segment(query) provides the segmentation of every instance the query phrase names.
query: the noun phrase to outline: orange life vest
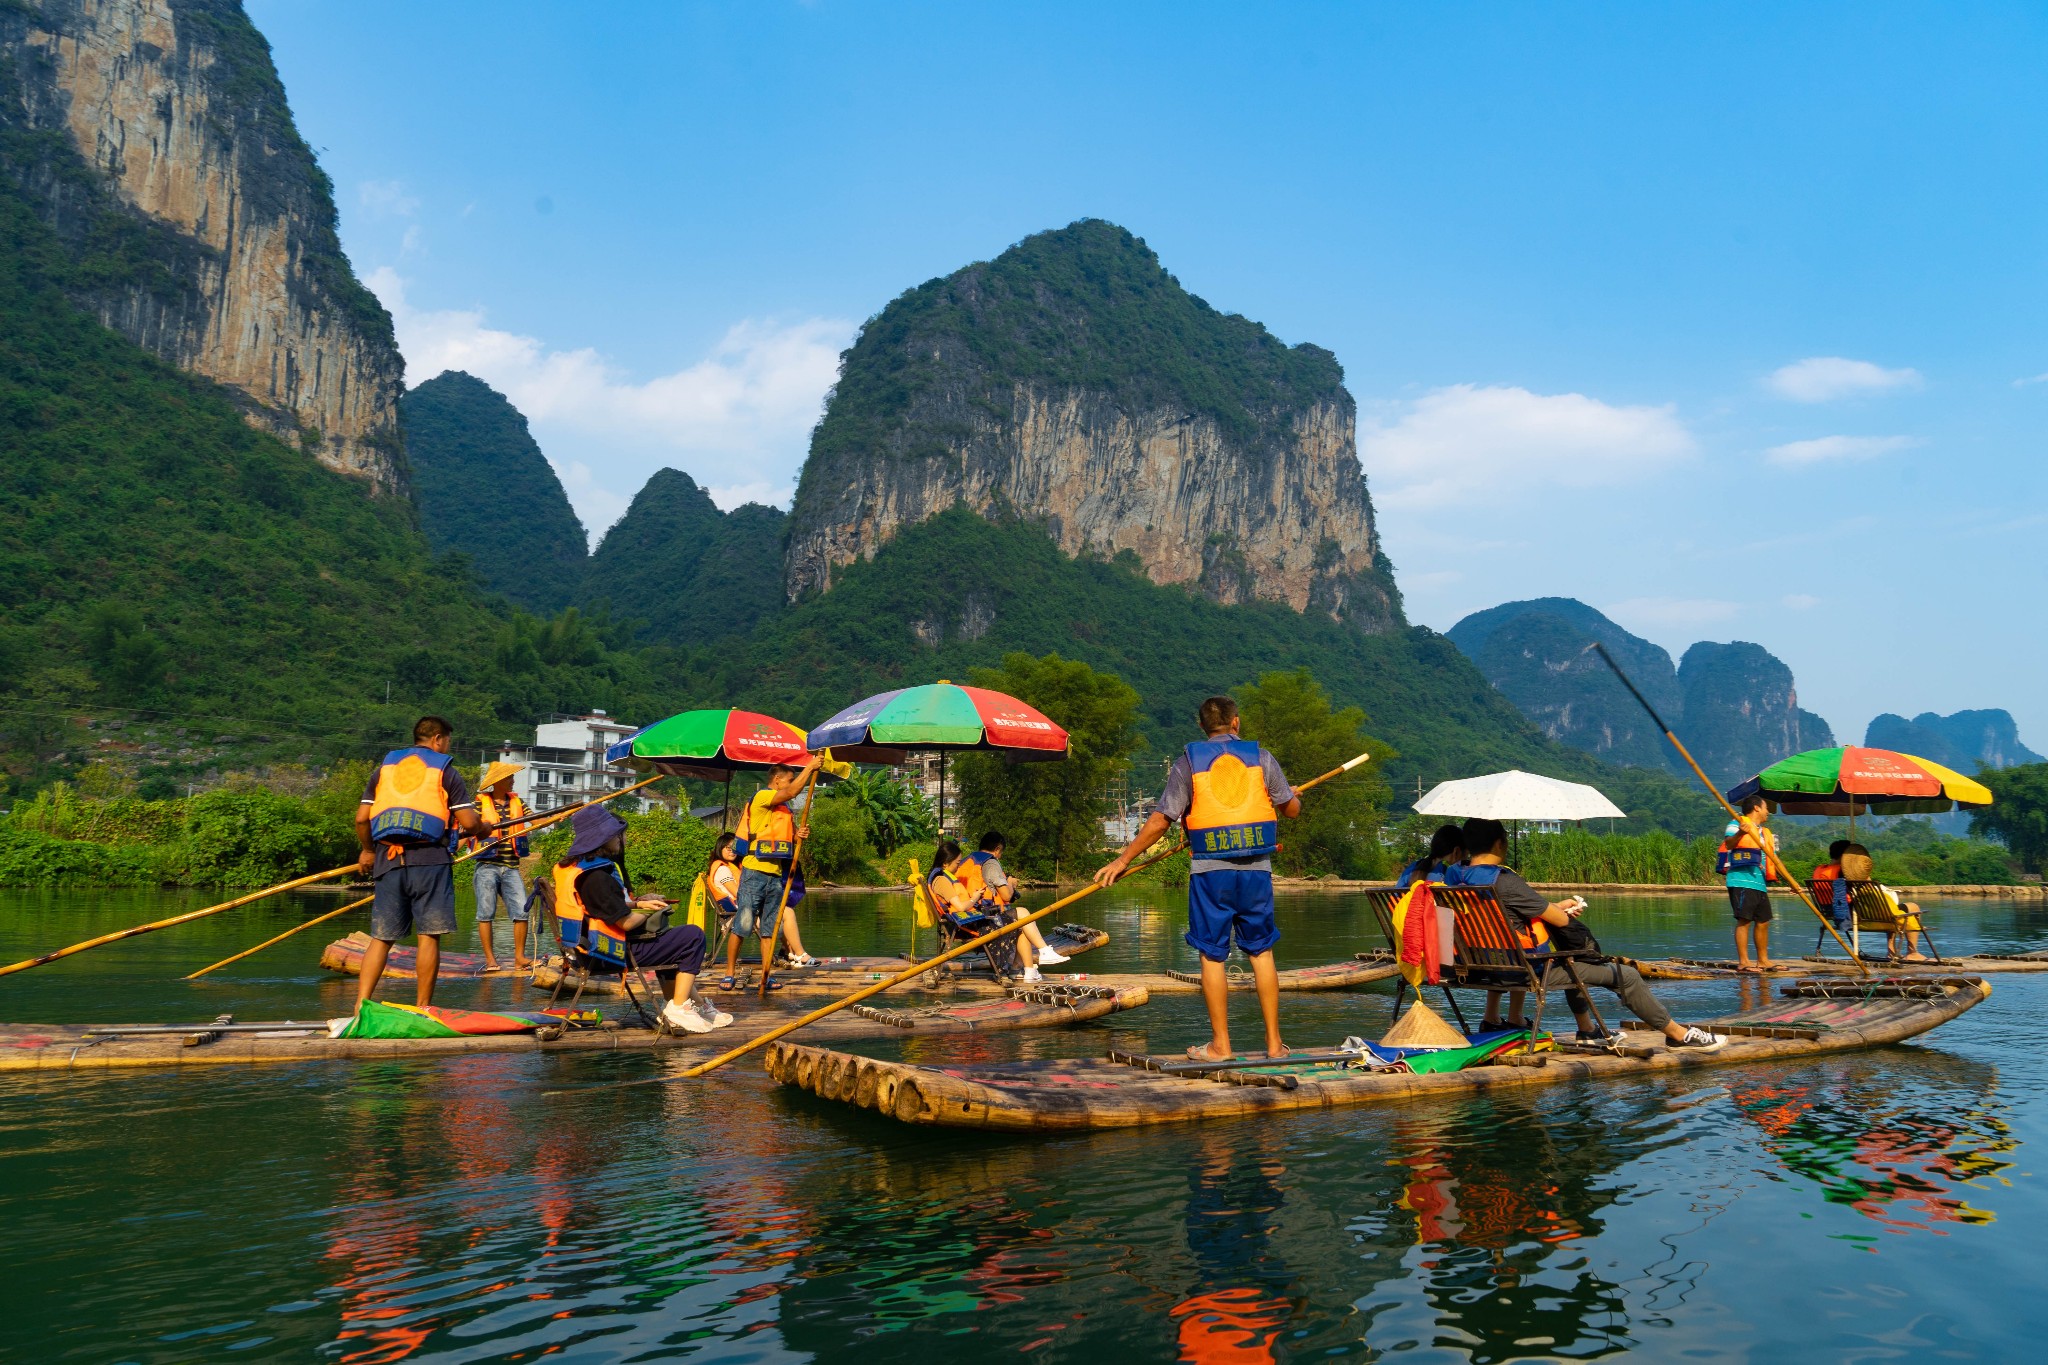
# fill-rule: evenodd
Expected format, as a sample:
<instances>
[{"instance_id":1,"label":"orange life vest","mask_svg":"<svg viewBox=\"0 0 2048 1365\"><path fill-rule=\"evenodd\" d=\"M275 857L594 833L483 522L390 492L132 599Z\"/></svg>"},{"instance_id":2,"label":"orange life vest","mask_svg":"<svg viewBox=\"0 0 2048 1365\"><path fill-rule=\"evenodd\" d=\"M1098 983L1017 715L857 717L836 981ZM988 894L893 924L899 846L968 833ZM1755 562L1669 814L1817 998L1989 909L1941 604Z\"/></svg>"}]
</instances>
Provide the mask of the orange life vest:
<instances>
[{"instance_id":1,"label":"orange life vest","mask_svg":"<svg viewBox=\"0 0 2048 1365\"><path fill-rule=\"evenodd\" d=\"M476 854L480 861L516 861L529 853L529 841L526 834L520 833L514 836L495 836L489 839L478 836L467 836L460 842L464 851L481 850L488 844L496 844L489 851ZM528 814L526 806L516 793L510 797L502 816L493 797L488 793L480 793L477 797L480 821L494 826L502 820L514 821Z\"/></svg>"},{"instance_id":2,"label":"orange life vest","mask_svg":"<svg viewBox=\"0 0 2048 1365\"><path fill-rule=\"evenodd\" d=\"M1191 767L1191 805L1182 823L1195 858L1248 858L1269 856L1277 849L1277 814L1266 785L1258 743L1229 737L1187 745L1186 753Z\"/></svg>"},{"instance_id":3,"label":"orange life vest","mask_svg":"<svg viewBox=\"0 0 2048 1365\"><path fill-rule=\"evenodd\" d=\"M928 880L928 887L935 906L942 913L956 915L970 913L974 905L974 898L968 891L959 874L964 858L945 868L934 870Z\"/></svg>"},{"instance_id":4,"label":"orange life vest","mask_svg":"<svg viewBox=\"0 0 2048 1365\"><path fill-rule=\"evenodd\" d=\"M566 866L557 866L554 871L555 915L563 922L564 938L573 943L580 939L587 952L603 960L619 964L625 963L627 932L618 925L592 917L578 892L576 883L584 872L603 869L620 885L622 892L626 889L624 878L617 865L609 859L592 857Z\"/></svg>"},{"instance_id":5,"label":"orange life vest","mask_svg":"<svg viewBox=\"0 0 2048 1365\"><path fill-rule=\"evenodd\" d=\"M751 799L741 815L737 835L740 855L774 862L788 862L795 856L795 820L787 805L777 804L770 807L759 830L752 828L754 805Z\"/></svg>"},{"instance_id":6,"label":"orange life vest","mask_svg":"<svg viewBox=\"0 0 2048 1365\"><path fill-rule=\"evenodd\" d=\"M389 752L381 762L371 804L371 837L373 841L405 847L437 844L447 836L451 816L445 782L450 756L425 747L416 746Z\"/></svg>"},{"instance_id":7,"label":"orange life vest","mask_svg":"<svg viewBox=\"0 0 2048 1365\"><path fill-rule=\"evenodd\" d=\"M1765 869L1766 861L1762 842L1749 826L1737 819L1734 832L1723 839L1717 848L1716 871L1720 876L1739 871L1760 871Z\"/></svg>"},{"instance_id":8,"label":"orange life vest","mask_svg":"<svg viewBox=\"0 0 2048 1365\"><path fill-rule=\"evenodd\" d=\"M987 882L985 870L987 864L996 860L997 855L983 850L966 855L961 865L962 883L977 900L985 899L998 904L1007 904L1014 898L1015 886L1011 881L999 886Z\"/></svg>"},{"instance_id":9,"label":"orange life vest","mask_svg":"<svg viewBox=\"0 0 2048 1365\"><path fill-rule=\"evenodd\" d=\"M722 860L714 862L707 876L707 889L712 900L720 905L721 911L728 911L736 908L740 869L736 864Z\"/></svg>"}]
</instances>

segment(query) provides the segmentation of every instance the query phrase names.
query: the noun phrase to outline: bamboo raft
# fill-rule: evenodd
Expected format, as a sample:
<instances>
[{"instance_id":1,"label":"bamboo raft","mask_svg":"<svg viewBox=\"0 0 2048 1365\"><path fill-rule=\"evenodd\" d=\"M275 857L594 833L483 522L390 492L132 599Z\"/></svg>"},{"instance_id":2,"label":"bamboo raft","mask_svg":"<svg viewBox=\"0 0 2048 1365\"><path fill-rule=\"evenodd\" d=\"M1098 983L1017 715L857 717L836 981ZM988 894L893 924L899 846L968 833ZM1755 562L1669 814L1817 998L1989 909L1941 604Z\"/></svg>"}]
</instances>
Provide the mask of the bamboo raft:
<instances>
[{"instance_id":1,"label":"bamboo raft","mask_svg":"<svg viewBox=\"0 0 2048 1365\"><path fill-rule=\"evenodd\" d=\"M778 967L774 978L788 986L814 983L839 995L912 965L908 958L879 956L826 959L813 968ZM1062 924L1045 931L1048 943L1069 958L1105 946L1111 939L1105 930L1077 924ZM327 944L319 964L329 971L352 976L359 973L364 953L372 939L360 930ZM480 978L485 976L480 955L442 953L438 979ZM394 944L383 976L388 979L416 978L416 950L412 945ZM560 977L561 963L557 955L535 964L529 984L551 991ZM1000 993L1001 983L997 982L984 959L969 959L945 969L959 976L978 977ZM625 996L618 977L594 977L586 988L586 994ZM742 986L758 983L759 958L741 960ZM721 978L723 958L716 962L707 959L702 975ZM652 982L651 970L642 976Z\"/></svg>"},{"instance_id":2,"label":"bamboo raft","mask_svg":"<svg viewBox=\"0 0 2048 1365\"><path fill-rule=\"evenodd\" d=\"M792 1016L790 1011L769 1009L743 1013L732 1027L705 1034L660 1035L638 1024L568 1029L555 1038L526 1033L418 1039L336 1039L328 1036L326 1020L243 1025L107 1026L117 1028L161 1028L166 1031L126 1035L96 1033L91 1026L0 1024L0 1072L116 1069L430 1057L480 1053L561 1053L730 1047L753 1032ZM932 1036L1074 1026L1146 1003L1144 989L1044 985L1012 988L1001 998L916 1009L888 1009L859 1006L811 1025L805 1035L838 1042L888 1037Z\"/></svg>"},{"instance_id":3,"label":"bamboo raft","mask_svg":"<svg viewBox=\"0 0 2048 1365\"><path fill-rule=\"evenodd\" d=\"M1509 1053L1492 1064L1438 1074L1374 1071L1328 1054L1275 1063L1245 1057L1211 1071L1189 1071L1185 1058L1112 1055L1104 1060L1033 1060L961 1066L931 1066L881 1061L809 1045L774 1043L764 1059L767 1071L778 1083L915 1124L1037 1133L1112 1128L1392 1102L1509 1087L1522 1088L1581 1079L1638 1078L1715 1066L1785 1061L1893 1043L1919 1036L1975 1006L1991 993L1987 982L1968 976L1891 976L1870 984L1808 978L1783 988L1780 1000L1704 1025L1727 1038L1717 1052L1665 1048L1661 1034L1637 1024L1626 1034L1623 1054L1567 1050Z\"/></svg>"},{"instance_id":4,"label":"bamboo raft","mask_svg":"<svg viewBox=\"0 0 2048 1365\"><path fill-rule=\"evenodd\" d=\"M1385 949L1355 954L1352 959L1283 970L1276 973L1281 992L1300 993L1345 990L1394 977L1399 969L1390 952ZM1047 973L1046 980L1126 987L1140 986L1153 995L1198 994L1201 988L1199 971L1175 971L1156 973ZM1231 992L1249 992L1255 989L1252 974L1235 968L1225 975Z\"/></svg>"},{"instance_id":5,"label":"bamboo raft","mask_svg":"<svg viewBox=\"0 0 2048 1365\"><path fill-rule=\"evenodd\" d=\"M2048 972L2048 953L2023 953L2019 954L1984 954L1943 958L1921 962L1899 961L1865 955L1865 962L1872 972L1888 975L1918 974L1990 974ZM1636 964L1646 979L1733 979L1739 976L1734 959L1671 959ZM1856 963L1843 957L1807 956L1774 964L1770 976L1860 976ZM1693 975L1663 977L1653 974L1651 968L1664 968Z\"/></svg>"}]
</instances>

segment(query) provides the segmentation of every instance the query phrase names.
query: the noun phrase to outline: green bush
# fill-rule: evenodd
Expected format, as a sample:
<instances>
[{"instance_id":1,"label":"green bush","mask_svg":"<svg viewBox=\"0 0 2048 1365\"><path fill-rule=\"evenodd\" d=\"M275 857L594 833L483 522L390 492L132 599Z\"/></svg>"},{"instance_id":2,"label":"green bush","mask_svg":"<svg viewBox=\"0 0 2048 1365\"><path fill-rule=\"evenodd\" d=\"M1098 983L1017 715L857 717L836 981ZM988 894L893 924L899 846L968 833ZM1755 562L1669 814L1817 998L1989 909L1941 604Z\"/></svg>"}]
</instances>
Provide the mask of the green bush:
<instances>
[{"instance_id":1,"label":"green bush","mask_svg":"<svg viewBox=\"0 0 2048 1365\"><path fill-rule=\"evenodd\" d=\"M54 837L39 830L24 828L10 819L0 821L0 885L16 887L89 886L144 886L170 884L181 879L180 850L177 846L141 845L109 845Z\"/></svg>"},{"instance_id":2,"label":"green bush","mask_svg":"<svg viewBox=\"0 0 2048 1365\"><path fill-rule=\"evenodd\" d=\"M1681 885L1714 883L1714 855L1719 839L1705 836L1687 842L1661 830L1640 834L1599 834L1572 827L1556 834L1524 834L1511 859L1524 876L1535 882L1586 882Z\"/></svg>"},{"instance_id":3,"label":"green bush","mask_svg":"<svg viewBox=\"0 0 2048 1365\"><path fill-rule=\"evenodd\" d=\"M247 791L213 791L190 801L185 836L187 884L218 886L264 886L349 862L356 850L353 838L344 840L339 830L322 824L303 801L260 789Z\"/></svg>"},{"instance_id":4,"label":"green bush","mask_svg":"<svg viewBox=\"0 0 2048 1365\"><path fill-rule=\"evenodd\" d=\"M824 796L813 803L809 820L809 835L803 850L803 861L808 881L871 885L880 877L873 863L875 851L869 839L869 822L857 802L846 797Z\"/></svg>"}]
</instances>

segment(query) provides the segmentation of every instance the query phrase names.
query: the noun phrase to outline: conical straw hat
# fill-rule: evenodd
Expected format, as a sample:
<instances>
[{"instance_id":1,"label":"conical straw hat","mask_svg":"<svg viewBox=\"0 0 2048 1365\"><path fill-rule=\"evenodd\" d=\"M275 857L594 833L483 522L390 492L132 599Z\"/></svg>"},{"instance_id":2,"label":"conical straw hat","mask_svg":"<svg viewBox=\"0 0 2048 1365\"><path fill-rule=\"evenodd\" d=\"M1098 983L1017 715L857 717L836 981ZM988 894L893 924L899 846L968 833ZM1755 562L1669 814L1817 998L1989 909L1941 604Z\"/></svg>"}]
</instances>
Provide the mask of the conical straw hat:
<instances>
[{"instance_id":1,"label":"conical straw hat","mask_svg":"<svg viewBox=\"0 0 2048 1365\"><path fill-rule=\"evenodd\" d=\"M1468 1039L1418 998L1380 1041L1381 1045L1392 1047L1463 1047L1468 1045Z\"/></svg>"},{"instance_id":2,"label":"conical straw hat","mask_svg":"<svg viewBox=\"0 0 2048 1365\"><path fill-rule=\"evenodd\" d=\"M486 769L479 784L479 791L488 791L501 782L514 776L524 769L526 765L500 762L494 762Z\"/></svg>"}]
</instances>

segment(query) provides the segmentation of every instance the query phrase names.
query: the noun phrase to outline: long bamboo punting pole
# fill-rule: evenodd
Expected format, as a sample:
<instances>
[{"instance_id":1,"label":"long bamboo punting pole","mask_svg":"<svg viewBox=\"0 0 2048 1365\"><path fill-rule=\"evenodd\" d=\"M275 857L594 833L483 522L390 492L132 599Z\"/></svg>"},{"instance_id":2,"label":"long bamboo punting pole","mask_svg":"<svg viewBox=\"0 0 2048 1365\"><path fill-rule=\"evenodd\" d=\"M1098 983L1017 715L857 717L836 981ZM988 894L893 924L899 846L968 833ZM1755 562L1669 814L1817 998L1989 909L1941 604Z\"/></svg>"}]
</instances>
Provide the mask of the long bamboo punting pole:
<instances>
[{"instance_id":1,"label":"long bamboo punting pole","mask_svg":"<svg viewBox=\"0 0 2048 1365\"><path fill-rule=\"evenodd\" d=\"M1739 822L1742 817L1708 777L1686 747L1600 643L1596 642L1589 647L1596 651L1643 708L1714 798L1730 816ZM1862 974L1870 975L1870 968L1844 939L1831 920L1822 913L1801 884L1791 876L1772 848L1766 846L1767 871L1786 883L1843 948Z\"/></svg>"},{"instance_id":2,"label":"long bamboo punting pole","mask_svg":"<svg viewBox=\"0 0 2048 1365\"><path fill-rule=\"evenodd\" d=\"M346 866L302 877L222 903L92 938L39 956L0 967L1 976L48 964L93 948L199 919L231 909L240 907L282 892L353 873L357 866L352 863Z\"/></svg>"},{"instance_id":3,"label":"long bamboo punting pole","mask_svg":"<svg viewBox=\"0 0 2048 1365\"><path fill-rule=\"evenodd\" d=\"M1069 906L1101 888L1091 881L1087 886L1039 910L957 946L893 976L867 986L842 999L771 1030L734 1049L672 1077L653 1078L650 1082L631 1082L627 1084L658 1083L702 1076L768 1043L924 973ZM1333 769L1294 788L1298 794L1367 762L1369 754L1362 754ZM1134 866L1131 871L1140 870L1173 855L1185 847L1184 841L1176 841L1172 846Z\"/></svg>"},{"instance_id":4,"label":"long bamboo punting pole","mask_svg":"<svg viewBox=\"0 0 2048 1365\"><path fill-rule=\"evenodd\" d=\"M578 810L623 796L659 780L660 774L615 792L554 812L521 816L498 825L499 830L513 824L525 826L517 835L500 835L457 857L456 862L466 861L479 856L507 839L520 837L571 816ZM193 980L257 953L304 930L371 903L373 896L354 901L338 909L295 926L251 948L191 973L183 979Z\"/></svg>"}]
</instances>

